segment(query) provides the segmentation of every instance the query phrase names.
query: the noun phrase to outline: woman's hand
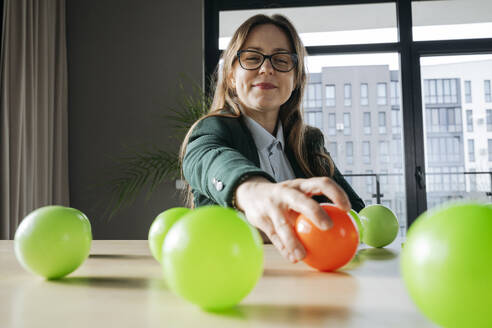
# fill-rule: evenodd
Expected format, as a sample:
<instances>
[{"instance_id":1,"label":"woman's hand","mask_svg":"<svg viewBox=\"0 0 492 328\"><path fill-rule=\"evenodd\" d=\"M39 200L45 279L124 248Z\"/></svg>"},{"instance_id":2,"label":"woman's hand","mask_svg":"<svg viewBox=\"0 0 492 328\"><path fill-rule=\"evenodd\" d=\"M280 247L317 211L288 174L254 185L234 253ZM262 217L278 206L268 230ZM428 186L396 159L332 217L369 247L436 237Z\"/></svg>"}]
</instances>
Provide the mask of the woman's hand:
<instances>
[{"instance_id":1,"label":"woman's hand","mask_svg":"<svg viewBox=\"0 0 492 328\"><path fill-rule=\"evenodd\" d=\"M349 211L351 207L349 200L343 189L336 184L332 179L325 177L319 177L290 180L279 183L273 183L262 177L252 177L241 184L235 191L236 203L237 208L245 213L246 217L250 223L263 231L270 239L274 245L284 257L294 263L303 259L306 255L305 250L293 230L297 216L301 213L307 217L321 230L328 230L333 224L330 218L322 208L311 196L316 195L325 195L337 206L345 211Z\"/></svg>"}]
</instances>

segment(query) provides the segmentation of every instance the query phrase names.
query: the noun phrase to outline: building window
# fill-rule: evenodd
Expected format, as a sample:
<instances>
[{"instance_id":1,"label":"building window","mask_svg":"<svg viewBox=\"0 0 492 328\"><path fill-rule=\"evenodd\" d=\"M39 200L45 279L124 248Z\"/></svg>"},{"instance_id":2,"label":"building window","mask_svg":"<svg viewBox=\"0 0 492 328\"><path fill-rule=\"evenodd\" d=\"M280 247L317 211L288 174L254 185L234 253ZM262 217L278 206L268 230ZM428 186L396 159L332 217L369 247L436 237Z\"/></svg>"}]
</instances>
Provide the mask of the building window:
<instances>
[{"instance_id":1,"label":"building window","mask_svg":"<svg viewBox=\"0 0 492 328\"><path fill-rule=\"evenodd\" d=\"M322 119L322 112L320 111L307 111L309 112L305 112L305 116L306 124L312 126L313 126L322 130L323 126Z\"/></svg>"},{"instance_id":2,"label":"building window","mask_svg":"<svg viewBox=\"0 0 492 328\"><path fill-rule=\"evenodd\" d=\"M492 109L487 109L486 112L486 116L487 130L488 132L492 131Z\"/></svg>"},{"instance_id":3,"label":"building window","mask_svg":"<svg viewBox=\"0 0 492 328\"><path fill-rule=\"evenodd\" d=\"M467 132L473 132L473 114L472 110L466 110L466 116Z\"/></svg>"},{"instance_id":4,"label":"building window","mask_svg":"<svg viewBox=\"0 0 492 328\"><path fill-rule=\"evenodd\" d=\"M369 102L368 95L368 84L366 83L361 83L360 88L360 105L363 106L368 106Z\"/></svg>"},{"instance_id":5,"label":"building window","mask_svg":"<svg viewBox=\"0 0 492 328\"><path fill-rule=\"evenodd\" d=\"M484 80L484 86L485 102L492 102L491 91L491 85L490 80Z\"/></svg>"},{"instance_id":6,"label":"building window","mask_svg":"<svg viewBox=\"0 0 492 328\"><path fill-rule=\"evenodd\" d=\"M385 134L386 132L386 113L384 112L379 112L378 115L378 122L379 134Z\"/></svg>"},{"instance_id":7,"label":"building window","mask_svg":"<svg viewBox=\"0 0 492 328\"><path fill-rule=\"evenodd\" d=\"M468 139L468 153L470 163L475 161L475 153L474 140L472 139Z\"/></svg>"},{"instance_id":8,"label":"building window","mask_svg":"<svg viewBox=\"0 0 492 328\"><path fill-rule=\"evenodd\" d=\"M387 103L387 96L386 83L377 83L377 104L380 105L386 105Z\"/></svg>"},{"instance_id":9,"label":"building window","mask_svg":"<svg viewBox=\"0 0 492 328\"><path fill-rule=\"evenodd\" d=\"M352 91L351 84L349 83L345 84L344 85L344 106L351 106L352 104Z\"/></svg>"},{"instance_id":10,"label":"building window","mask_svg":"<svg viewBox=\"0 0 492 328\"><path fill-rule=\"evenodd\" d=\"M464 86L465 92L465 102L467 103L471 103L472 101L471 81L465 81L465 88Z\"/></svg>"},{"instance_id":11,"label":"building window","mask_svg":"<svg viewBox=\"0 0 492 328\"><path fill-rule=\"evenodd\" d=\"M337 142L329 142L328 146L328 150L330 157L334 160L336 159L338 155Z\"/></svg>"},{"instance_id":12,"label":"building window","mask_svg":"<svg viewBox=\"0 0 492 328\"><path fill-rule=\"evenodd\" d=\"M354 154L353 146L353 142L349 141L347 142L346 143L346 160L347 164L353 164L353 152Z\"/></svg>"},{"instance_id":13,"label":"building window","mask_svg":"<svg viewBox=\"0 0 492 328\"><path fill-rule=\"evenodd\" d=\"M326 106L331 107L335 107L336 105L335 86L336 85L327 85L325 86L326 98Z\"/></svg>"},{"instance_id":14,"label":"building window","mask_svg":"<svg viewBox=\"0 0 492 328\"><path fill-rule=\"evenodd\" d=\"M351 135L351 114L349 113L343 113L344 128L343 131L344 135Z\"/></svg>"},{"instance_id":15,"label":"building window","mask_svg":"<svg viewBox=\"0 0 492 328\"><path fill-rule=\"evenodd\" d=\"M389 148L388 141L379 141L379 150L380 162L383 163L388 163L389 161Z\"/></svg>"},{"instance_id":16,"label":"building window","mask_svg":"<svg viewBox=\"0 0 492 328\"><path fill-rule=\"evenodd\" d=\"M328 135L332 136L336 135L336 114L334 113L329 113L328 116Z\"/></svg>"},{"instance_id":17,"label":"building window","mask_svg":"<svg viewBox=\"0 0 492 328\"><path fill-rule=\"evenodd\" d=\"M364 112L363 115L363 133L366 134L371 134L371 113L369 112Z\"/></svg>"},{"instance_id":18,"label":"building window","mask_svg":"<svg viewBox=\"0 0 492 328\"><path fill-rule=\"evenodd\" d=\"M400 109L398 108L392 108L391 112L392 132L394 134L400 134L401 132L401 122Z\"/></svg>"},{"instance_id":19,"label":"building window","mask_svg":"<svg viewBox=\"0 0 492 328\"><path fill-rule=\"evenodd\" d=\"M399 104L400 93L399 86L399 82L397 81L391 81L390 88L391 86L391 105L396 106L400 105Z\"/></svg>"},{"instance_id":20,"label":"building window","mask_svg":"<svg viewBox=\"0 0 492 328\"><path fill-rule=\"evenodd\" d=\"M456 132L456 121L455 112L455 108L448 108L447 111L447 118L448 126L447 130L450 132Z\"/></svg>"},{"instance_id":21,"label":"building window","mask_svg":"<svg viewBox=\"0 0 492 328\"><path fill-rule=\"evenodd\" d=\"M363 163L368 164L370 164L371 160L370 141L363 141L362 144L362 151Z\"/></svg>"},{"instance_id":22,"label":"building window","mask_svg":"<svg viewBox=\"0 0 492 328\"><path fill-rule=\"evenodd\" d=\"M305 96L305 107L308 108L318 108L322 107L321 83L311 83L307 85L307 88Z\"/></svg>"},{"instance_id":23,"label":"building window","mask_svg":"<svg viewBox=\"0 0 492 328\"><path fill-rule=\"evenodd\" d=\"M373 172L372 170L366 170L366 172L368 175L366 177L366 189L368 193L372 196L372 195L374 192L374 188L373 183L374 177L372 176Z\"/></svg>"},{"instance_id":24,"label":"building window","mask_svg":"<svg viewBox=\"0 0 492 328\"><path fill-rule=\"evenodd\" d=\"M454 104L458 102L457 95L457 79L430 79L424 81L424 85L425 101L426 104L448 104L450 103Z\"/></svg>"},{"instance_id":25,"label":"building window","mask_svg":"<svg viewBox=\"0 0 492 328\"><path fill-rule=\"evenodd\" d=\"M488 139L488 160L491 161L492 161L492 139Z\"/></svg>"}]
</instances>

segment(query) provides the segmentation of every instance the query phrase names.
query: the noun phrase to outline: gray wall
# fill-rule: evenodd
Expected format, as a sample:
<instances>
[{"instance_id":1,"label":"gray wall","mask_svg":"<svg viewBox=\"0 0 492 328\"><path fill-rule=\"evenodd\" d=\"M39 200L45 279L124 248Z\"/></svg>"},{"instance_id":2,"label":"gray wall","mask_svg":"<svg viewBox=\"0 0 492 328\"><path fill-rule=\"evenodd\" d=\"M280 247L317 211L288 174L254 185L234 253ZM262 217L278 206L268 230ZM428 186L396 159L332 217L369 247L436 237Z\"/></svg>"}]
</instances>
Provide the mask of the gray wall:
<instances>
[{"instance_id":1,"label":"gray wall","mask_svg":"<svg viewBox=\"0 0 492 328\"><path fill-rule=\"evenodd\" d=\"M71 205L87 214L92 222L94 239L146 239L150 224L156 215L167 208L182 205L173 181L165 182L147 201L144 196L138 198L135 204L121 211L109 221L103 214L109 197L107 184L115 158L120 157L125 150L125 145L131 147L150 143L160 148L167 149L178 147L179 142L170 140L170 124L158 116L176 105L180 92L177 85L183 73L199 84L202 80L202 0L176 1L152 0L67 0L66 18L68 51L70 195ZM187 83L187 90L192 90Z\"/></svg>"}]
</instances>

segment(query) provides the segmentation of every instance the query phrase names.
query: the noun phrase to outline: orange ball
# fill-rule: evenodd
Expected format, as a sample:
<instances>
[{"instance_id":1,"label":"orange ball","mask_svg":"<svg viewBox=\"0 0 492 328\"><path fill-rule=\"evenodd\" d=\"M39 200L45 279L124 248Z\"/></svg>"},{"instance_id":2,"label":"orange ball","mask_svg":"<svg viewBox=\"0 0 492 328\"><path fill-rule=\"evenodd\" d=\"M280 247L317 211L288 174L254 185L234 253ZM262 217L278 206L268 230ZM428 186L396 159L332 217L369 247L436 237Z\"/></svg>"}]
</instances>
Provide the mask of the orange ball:
<instances>
[{"instance_id":1,"label":"orange ball","mask_svg":"<svg viewBox=\"0 0 492 328\"><path fill-rule=\"evenodd\" d=\"M303 261L310 266L321 271L334 271L348 263L356 253L359 242L359 235L357 229L353 220L348 213L331 204L320 204L333 221L333 227L325 231L319 230L308 218L301 214L296 218L295 230L299 239L306 249L306 256Z\"/></svg>"}]
</instances>

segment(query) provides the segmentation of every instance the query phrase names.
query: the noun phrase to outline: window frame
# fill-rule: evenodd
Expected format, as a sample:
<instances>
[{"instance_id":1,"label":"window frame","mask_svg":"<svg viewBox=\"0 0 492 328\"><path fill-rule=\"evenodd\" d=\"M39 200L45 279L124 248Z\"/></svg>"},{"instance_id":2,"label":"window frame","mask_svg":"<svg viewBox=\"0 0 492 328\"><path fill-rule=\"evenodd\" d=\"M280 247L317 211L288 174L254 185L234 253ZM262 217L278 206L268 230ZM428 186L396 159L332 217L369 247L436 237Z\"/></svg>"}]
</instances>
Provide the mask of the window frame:
<instances>
[{"instance_id":1,"label":"window frame","mask_svg":"<svg viewBox=\"0 0 492 328\"><path fill-rule=\"evenodd\" d=\"M421 41L412 41L412 0L276 0L275 8L335 5L373 4L382 3L395 3L397 25L398 41L387 43L316 46L306 47L309 55L394 52L400 54L400 81L404 150L405 184L407 216L407 228L411 226L415 219L427 209L427 198L425 182L425 164L422 92L421 85L420 58L424 56L471 54L492 53L492 38ZM238 0L234 1L218 0L204 0L204 73L201 81L207 93L211 85L210 77L218 64L220 55L219 44L219 12L229 10L264 9L271 8L271 3L255 0Z\"/></svg>"}]
</instances>

